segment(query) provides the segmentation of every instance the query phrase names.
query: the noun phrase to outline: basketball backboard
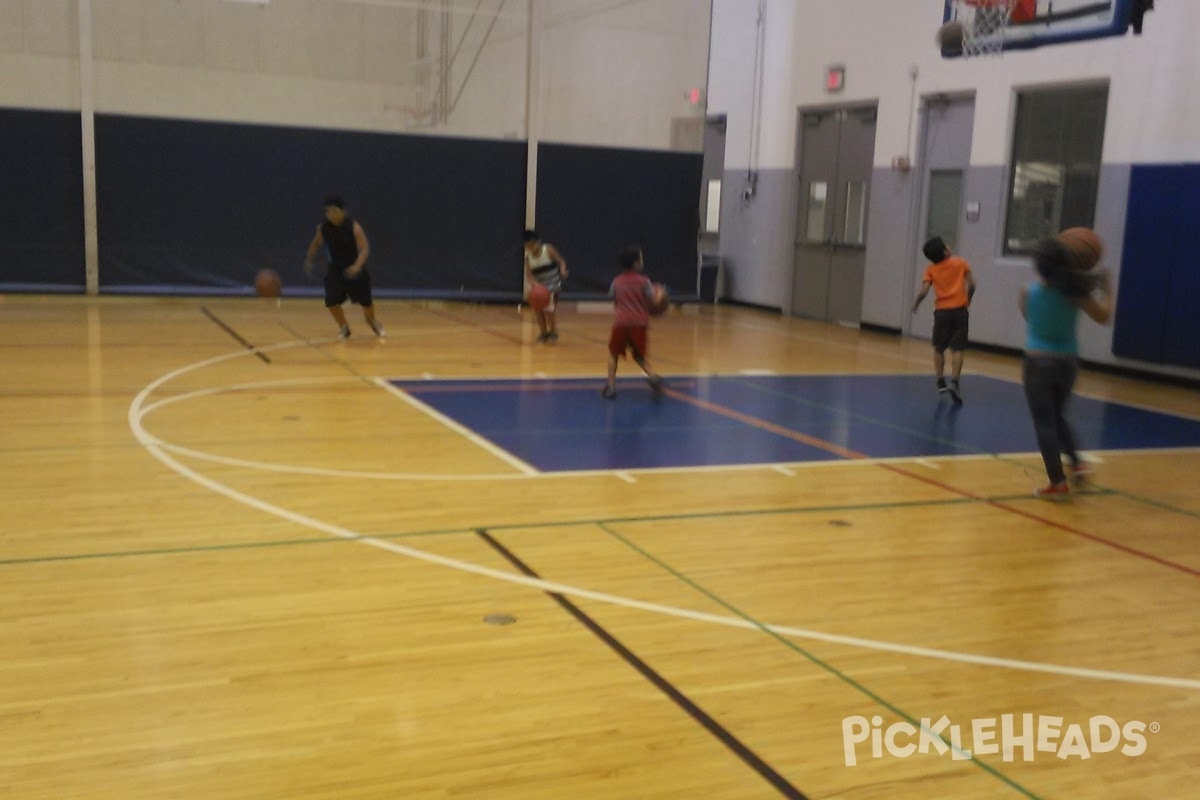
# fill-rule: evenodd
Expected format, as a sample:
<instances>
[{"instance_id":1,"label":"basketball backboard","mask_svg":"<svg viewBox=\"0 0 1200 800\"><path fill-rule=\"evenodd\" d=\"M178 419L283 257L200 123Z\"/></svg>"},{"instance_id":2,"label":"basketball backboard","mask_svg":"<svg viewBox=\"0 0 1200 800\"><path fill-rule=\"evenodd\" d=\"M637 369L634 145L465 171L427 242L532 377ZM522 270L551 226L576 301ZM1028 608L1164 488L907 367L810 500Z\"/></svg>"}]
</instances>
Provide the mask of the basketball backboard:
<instances>
[{"instance_id":1,"label":"basketball backboard","mask_svg":"<svg viewBox=\"0 0 1200 800\"><path fill-rule=\"evenodd\" d=\"M1123 35L1128 31L1135 0L1016 0L1011 16L1000 32L994 35L997 50L1014 50ZM972 5L964 0L944 0L943 24L958 19L969 25L969 15L973 12Z\"/></svg>"}]
</instances>

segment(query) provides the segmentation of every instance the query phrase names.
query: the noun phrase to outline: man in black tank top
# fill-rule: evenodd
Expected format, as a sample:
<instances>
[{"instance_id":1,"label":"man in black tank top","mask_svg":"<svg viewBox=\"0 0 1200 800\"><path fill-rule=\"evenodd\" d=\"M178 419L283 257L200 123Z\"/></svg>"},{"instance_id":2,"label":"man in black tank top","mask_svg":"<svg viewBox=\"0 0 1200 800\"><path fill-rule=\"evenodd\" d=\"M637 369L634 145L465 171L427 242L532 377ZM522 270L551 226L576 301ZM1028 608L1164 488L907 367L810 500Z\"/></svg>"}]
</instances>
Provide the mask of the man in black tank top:
<instances>
[{"instance_id":1,"label":"man in black tank top","mask_svg":"<svg viewBox=\"0 0 1200 800\"><path fill-rule=\"evenodd\" d=\"M343 340L349 337L350 332L342 307L347 298L362 307L365 321L378 337L386 335L383 327L375 318L372 299L370 275L365 266L369 251L369 244L362 226L345 212L345 201L337 194L326 198L324 207L325 221L319 225L307 251L305 269L308 274L312 275L313 261L320 249L325 248L328 262L324 283L325 289L325 304L339 327L338 338Z\"/></svg>"}]
</instances>

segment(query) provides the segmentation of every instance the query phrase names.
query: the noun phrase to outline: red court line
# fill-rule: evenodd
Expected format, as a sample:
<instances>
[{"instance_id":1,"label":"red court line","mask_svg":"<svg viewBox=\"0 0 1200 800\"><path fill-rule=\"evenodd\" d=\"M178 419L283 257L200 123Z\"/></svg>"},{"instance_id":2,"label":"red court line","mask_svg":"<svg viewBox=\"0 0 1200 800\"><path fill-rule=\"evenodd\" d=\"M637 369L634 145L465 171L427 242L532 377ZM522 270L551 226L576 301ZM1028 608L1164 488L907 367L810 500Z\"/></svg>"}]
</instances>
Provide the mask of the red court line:
<instances>
[{"instance_id":1,"label":"red court line","mask_svg":"<svg viewBox=\"0 0 1200 800\"><path fill-rule=\"evenodd\" d=\"M922 475L908 471L890 464L878 464L883 468L955 493L1046 525L1110 547L1128 554L1143 558L1200 578L1200 570L1128 546L1016 507L980 496Z\"/></svg>"},{"instance_id":2,"label":"red court line","mask_svg":"<svg viewBox=\"0 0 1200 800\"><path fill-rule=\"evenodd\" d=\"M1105 538L1031 512L984 497L926 476L911 472L895 465L883 463L875 465L890 471L920 481L947 491L1029 519L1045 525L1147 560L1163 565L1200 578L1200 570L1161 557ZM665 388L664 393L673 398L769 432L854 460L869 460L867 455L838 445L743 413L727 407L674 391L670 388Z\"/></svg>"},{"instance_id":3,"label":"red court line","mask_svg":"<svg viewBox=\"0 0 1200 800\"><path fill-rule=\"evenodd\" d=\"M827 441L754 417L747 415L725 406L680 393L673 388L679 385L673 381L670 387L664 387L664 394L678 400L685 402L716 414L728 417L743 423L840 456L849 459L868 459L867 455L848 449Z\"/></svg>"}]
</instances>

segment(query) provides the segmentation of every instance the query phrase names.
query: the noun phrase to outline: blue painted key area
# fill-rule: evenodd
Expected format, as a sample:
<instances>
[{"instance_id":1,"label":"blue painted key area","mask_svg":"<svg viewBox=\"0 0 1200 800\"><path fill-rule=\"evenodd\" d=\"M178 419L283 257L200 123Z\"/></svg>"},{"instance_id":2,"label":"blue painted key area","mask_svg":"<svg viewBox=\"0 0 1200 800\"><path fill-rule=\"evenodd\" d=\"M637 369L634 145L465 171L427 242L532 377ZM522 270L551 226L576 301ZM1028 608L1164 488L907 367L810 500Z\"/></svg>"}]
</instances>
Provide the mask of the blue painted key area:
<instances>
[{"instance_id":1,"label":"blue painted key area","mask_svg":"<svg viewBox=\"0 0 1200 800\"><path fill-rule=\"evenodd\" d=\"M849 458L916 457L1037 451L1022 388L1018 383L971 375L962 380L965 403L960 407L936 392L932 378L924 375L830 375L824 376L668 377L666 395L655 400L643 380L619 380L616 400L600 398L601 381L572 379L463 381L392 381L395 386L541 471L608 470L816 461ZM1102 450L1200 447L1200 421L1076 395L1067 413L1083 450Z\"/></svg>"}]
</instances>

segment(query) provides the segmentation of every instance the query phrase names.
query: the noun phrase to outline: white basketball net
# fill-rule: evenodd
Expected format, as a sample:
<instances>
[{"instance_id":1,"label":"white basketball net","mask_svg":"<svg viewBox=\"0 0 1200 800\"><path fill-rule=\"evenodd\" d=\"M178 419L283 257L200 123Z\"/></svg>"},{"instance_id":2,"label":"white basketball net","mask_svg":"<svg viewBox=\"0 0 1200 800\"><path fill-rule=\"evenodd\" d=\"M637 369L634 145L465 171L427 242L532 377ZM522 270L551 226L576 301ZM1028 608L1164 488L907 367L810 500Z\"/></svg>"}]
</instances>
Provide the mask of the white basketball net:
<instances>
[{"instance_id":1,"label":"white basketball net","mask_svg":"<svg viewBox=\"0 0 1200 800\"><path fill-rule=\"evenodd\" d=\"M969 57L987 55L998 55L1003 49L1005 31L1013 9L1018 4L1016 0L954 0L954 17L963 25L963 57Z\"/></svg>"}]
</instances>

